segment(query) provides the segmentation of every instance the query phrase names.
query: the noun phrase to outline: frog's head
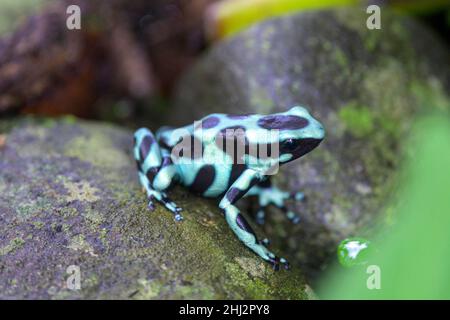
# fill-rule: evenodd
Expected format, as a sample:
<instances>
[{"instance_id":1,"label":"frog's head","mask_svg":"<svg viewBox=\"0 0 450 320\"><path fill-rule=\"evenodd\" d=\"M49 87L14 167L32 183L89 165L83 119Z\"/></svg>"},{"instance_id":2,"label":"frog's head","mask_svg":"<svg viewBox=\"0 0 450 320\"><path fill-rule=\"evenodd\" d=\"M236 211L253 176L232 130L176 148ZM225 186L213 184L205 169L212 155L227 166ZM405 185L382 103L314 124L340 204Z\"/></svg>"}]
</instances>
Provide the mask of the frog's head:
<instances>
[{"instance_id":1,"label":"frog's head","mask_svg":"<svg viewBox=\"0 0 450 320\"><path fill-rule=\"evenodd\" d=\"M308 153L318 146L323 139L325 134L324 129L320 122L313 118L305 108L299 106L295 106L285 112L265 116L259 119L257 124L261 128L268 130L278 130L278 163L283 164L296 159Z\"/></svg>"}]
</instances>

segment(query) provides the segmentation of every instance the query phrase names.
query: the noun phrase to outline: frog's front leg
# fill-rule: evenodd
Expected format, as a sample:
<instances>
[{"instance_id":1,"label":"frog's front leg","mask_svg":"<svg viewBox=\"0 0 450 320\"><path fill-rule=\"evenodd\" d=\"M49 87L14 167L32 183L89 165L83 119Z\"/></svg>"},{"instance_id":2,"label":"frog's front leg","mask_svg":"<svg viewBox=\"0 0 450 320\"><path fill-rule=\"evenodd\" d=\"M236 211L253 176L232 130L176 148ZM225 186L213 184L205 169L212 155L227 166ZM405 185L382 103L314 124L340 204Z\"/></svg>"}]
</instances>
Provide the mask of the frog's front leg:
<instances>
[{"instance_id":1,"label":"frog's front leg","mask_svg":"<svg viewBox=\"0 0 450 320\"><path fill-rule=\"evenodd\" d=\"M250 188L260 181L260 177L258 173L248 168L230 187L221 201L219 206L223 211L227 222L233 231L242 242L262 258L271 264L276 271L282 265L288 270L289 264L284 258L280 258L268 250L266 246L267 242L258 240L256 235L244 217L239 210L234 204L247 193Z\"/></svg>"},{"instance_id":2,"label":"frog's front leg","mask_svg":"<svg viewBox=\"0 0 450 320\"><path fill-rule=\"evenodd\" d=\"M154 200L161 202L169 210L173 213L176 220L182 220L181 214L179 213L182 209L175 204L167 195L164 191L167 190L178 177L176 168L171 159L169 150L161 149L151 131L145 128L141 128L135 132L134 137L135 141L134 149L134 153L139 173L139 180L146 192L149 199L149 209L154 210Z\"/></svg>"},{"instance_id":3,"label":"frog's front leg","mask_svg":"<svg viewBox=\"0 0 450 320\"><path fill-rule=\"evenodd\" d=\"M256 221L260 224L264 224L265 220L265 213L269 205L273 205L282 211L291 222L295 224L299 223L300 217L292 211L288 209L285 203L286 200L291 199L298 201L302 201L304 198L304 194L301 192L290 193L282 190L277 187L272 185L270 179L265 179L267 180L262 181L250 189L246 196L258 196L258 206L256 212Z\"/></svg>"}]
</instances>

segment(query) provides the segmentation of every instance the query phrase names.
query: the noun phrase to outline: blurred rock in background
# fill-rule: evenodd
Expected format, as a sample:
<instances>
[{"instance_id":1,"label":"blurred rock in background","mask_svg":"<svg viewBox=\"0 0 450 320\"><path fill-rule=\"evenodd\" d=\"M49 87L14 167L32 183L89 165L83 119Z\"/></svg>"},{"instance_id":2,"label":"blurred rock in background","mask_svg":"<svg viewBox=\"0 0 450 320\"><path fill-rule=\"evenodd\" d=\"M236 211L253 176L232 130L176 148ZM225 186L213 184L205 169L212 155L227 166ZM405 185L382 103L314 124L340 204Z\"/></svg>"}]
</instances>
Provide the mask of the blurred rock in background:
<instances>
[{"instance_id":1,"label":"blurred rock in background","mask_svg":"<svg viewBox=\"0 0 450 320\"><path fill-rule=\"evenodd\" d=\"M0 114L21 112L51 115L72 114L89 118L98 118L134 126L142 117L151 118L155 125L159 122L161 113L167 112L168 99L179 77L204 49L225 37L232 36L254 24L269 18L310 9L353 5L366 7L369 2L391 7L398 11L420 17L448 39L448 3L442 0L386 1L334 0L307 1L287 0L227 0L223 1L207 0L167 0L145 1L108 0L90 1L83 0L41 1L19 0L14 1L2 1L0 7ZM82 29L73 31L66 28L67 10L68 5L80 5L82 17ZM212 43L207 41L208 35Z\"/></svg>"},{"instance_id":2,"label":"blurred rock in background","mask_svg":"<svg viewBox=\"0 0 450 320\"><path fill-rule=\"evenodd\" d=\"M0 112L23 112L53 115L64 114L73 114L85 117L99 116L93 105L101 98L114 101L124 98L136 101L145 100L156 95L164 95L169 92L179 75L191 62L205 46L202 21L203 10L210 1L203 0L189 1L125 1L121 0L105 1L43 1L27 5L35 10L29 17L24 17L21 23L16 23L8 29L4 26L0 40ZM82 25L81 30L70 30L66 28L67 7L74 4L81 7ZM9 15L12 9L7 10L7 4L0 4L6 8L1 15Z\"/></svg>"}]
</instances>

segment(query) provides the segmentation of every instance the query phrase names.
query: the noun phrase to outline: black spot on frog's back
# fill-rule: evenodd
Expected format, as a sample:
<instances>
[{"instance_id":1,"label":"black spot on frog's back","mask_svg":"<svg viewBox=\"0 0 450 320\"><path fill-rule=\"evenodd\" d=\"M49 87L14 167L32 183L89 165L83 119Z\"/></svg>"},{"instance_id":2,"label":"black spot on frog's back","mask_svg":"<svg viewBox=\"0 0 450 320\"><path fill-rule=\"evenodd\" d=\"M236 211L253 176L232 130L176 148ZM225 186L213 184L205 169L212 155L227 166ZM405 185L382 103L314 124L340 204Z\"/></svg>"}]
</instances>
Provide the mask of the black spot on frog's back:
<instances>
[{"instance_id":1,"label":"black spot on frog's back","mask_svg":"<svg viewBox=\"0 0 450 320\"><path fill-rule=\"evenodd\" d=\"M193 135L188 135L181 138L170 150L172 156L178 159L183 158L191 159L192 160L201 158L203 156L204 148L201 140Z\"/></svg>"},{"instance_id":2,"label":"black spot on frog's back","mask_svg":"<svg viewBox=\"0 0 450 320\"><path fill-rule=\"evenodd\" d=\"M259 127L270 130L272 129L285 130L294 130L301 129L308 126L309 122L307 119L299 116L287 115L270 115L260 118L257 123Z\"/></svg>"},{"instance_id":3,"label":"black spot on frog's back","mask_svg":"<svg viewBox=\"0 0 450 320\"><path fill-rule=\"evenodd\" d=\"M246 128L244 126L238 125L234 125L236 126L231 126L221 129L218 133L216 139L222 138L223 139L233 139L240 138L245 139Z\"/></svg>"},{"instance_id":4,"label":"black spot on frog's back","mask_svg":"<svg viewBox=\"0 0 450 320\"><path fill-rule=\"evenodd\" d=\"M200 126L197 126L196 129L197 129L200 127L204 129L208 129L216 127L220 122L220 120L218 117L214 116L210 116L202 120Z\"/></svg>"},{"instance_id":5,"label":"black spot on frog's back","mask_svg":"<svg viewBox=\"0 0 450 320\"><path fill-rule=\"evenodd\" d=\"M215 142L216 146L224 152L233 157L233 164L243 163L242 157L245 153L247 149L248 141L246 135L246 128L237 124L236 126L232 126L221 129L217 134L215 138Z\"/></svg>"}]
</instances>

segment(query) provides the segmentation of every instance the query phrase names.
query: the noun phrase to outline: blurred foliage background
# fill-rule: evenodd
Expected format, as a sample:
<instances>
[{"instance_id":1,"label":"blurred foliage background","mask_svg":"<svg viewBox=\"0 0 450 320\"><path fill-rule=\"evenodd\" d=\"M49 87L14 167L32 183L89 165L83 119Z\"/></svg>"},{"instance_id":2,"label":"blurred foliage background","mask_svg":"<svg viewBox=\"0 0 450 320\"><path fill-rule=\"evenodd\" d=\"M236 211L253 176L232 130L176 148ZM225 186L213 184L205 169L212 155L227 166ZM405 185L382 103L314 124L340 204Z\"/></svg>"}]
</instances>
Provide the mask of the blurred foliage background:
<instances>
[{"instance_id":1,"label":"blurred foliage background","mask_svg":"<svg viewBox=\"0 0 450 320\"><path fill-rule=\"evenodd\" d=\"M363 7L373 3L416 17L429 25L448 43L450 19L449 3L445 0L386 0L382 1L344 0L161 0L152 1L138 0L131 1L121 0L97 1L75 0L5 0L0 2L0 114L28 113L51 115L73 114L79 116L132 124L146 113L149 105L156 110L164 110L181 75L206 49L227 37L234 35L258 22L277 16L315 9L349 6ZM83 28L78 32L69 32L65 29L66 9L69 4L79 4L83 17Z\"/></svg>"}]
</instances>

